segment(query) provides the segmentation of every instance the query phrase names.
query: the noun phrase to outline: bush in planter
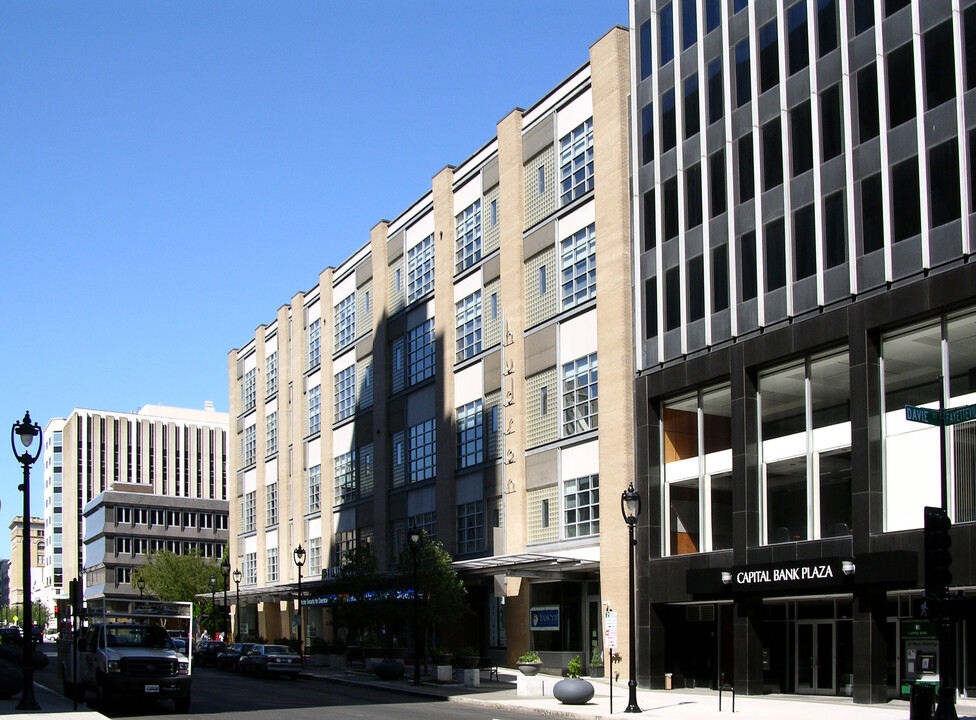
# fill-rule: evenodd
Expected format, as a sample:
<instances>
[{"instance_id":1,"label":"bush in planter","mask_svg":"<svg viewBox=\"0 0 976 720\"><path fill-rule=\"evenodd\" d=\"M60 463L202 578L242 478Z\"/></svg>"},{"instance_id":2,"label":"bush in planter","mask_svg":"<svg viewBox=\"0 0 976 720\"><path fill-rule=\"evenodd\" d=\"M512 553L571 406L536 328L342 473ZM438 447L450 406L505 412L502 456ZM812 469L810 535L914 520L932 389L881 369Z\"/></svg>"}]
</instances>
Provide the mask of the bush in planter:
<instances>
[{"instance_id":1,"label":"bush in planter","mask_svg":"<svg viewBox=\"0 0 976 720\"><path fill-rule=\"evenodd\" d=\"M594 647L590 662L590 677L604 677L604 661L602 653L598 647Z\"/></svg>"},{"instance_id":2,"label":"bush in planter","mask_svg":"<svg viewBox=\"0 0 976 720\"><path fill-rule=\"evenodd\" d=\"M472 647L468 646L461 648L457 655L460 666L464 669L473 669L477 667L480 659L479 652Z\"/></svg>"},{"instance_id":3,"label":"bush in planter","mask_svg":"<svg viewBox=\"0 0 976 720\"><path fill-rule=\"evenodd\" d=\"M438 665L450 665L452 656L449 650L439 647L433 647L430 652L433 664Z\"/></svg>"},{"instance_id":4,"label":"bush in planter","mask_svg":"<svg viewBox=\"0 0 976 720\"><path fill-rule=\"evenodd\" d=\"M568 677L557 682L552 689L553 696L564 704L585 704L592 699L594 692L593 685L579 677L582 670L582 664L578 655L568 663L567 669Z\"/></svg>"},{"instance_id":5,"label":"bush in planter","mask_svg":"<svg viewBox=\"0 0 976 720\"><path fill-rule=\"evenodd\" d=\"M519 670L523 675L530 676L536 675L540 670L542 662L538 652L532 650L522 653L517 660L517 665Z\"/></svg>"}]
</instances>

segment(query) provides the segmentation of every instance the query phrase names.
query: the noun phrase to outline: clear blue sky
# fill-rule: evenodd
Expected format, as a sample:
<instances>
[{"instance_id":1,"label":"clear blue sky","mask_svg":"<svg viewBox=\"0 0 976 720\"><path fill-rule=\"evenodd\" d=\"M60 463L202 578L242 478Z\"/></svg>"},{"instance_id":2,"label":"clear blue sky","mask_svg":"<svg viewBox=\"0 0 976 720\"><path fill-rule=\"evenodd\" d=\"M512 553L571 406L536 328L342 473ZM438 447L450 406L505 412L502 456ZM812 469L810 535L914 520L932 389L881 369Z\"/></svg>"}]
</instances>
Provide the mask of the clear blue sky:
<instances>
[{"instance_id":1,"label":"clear blue sky","mask_svg":"<svg viewBox=\"0 0 976 720\"><path fill-rule=\"evenodd\" d=\"M336 265L364 243L376 222L393 218L429 189L431 178L446 165L457 165L494 136L496 123L514 107L529 107L588 59L588 48L615 24L627 25L627 0L352 1L138 0L63 2L4 0L0 5L0 314L0 428L5 434L27 409L42 426L78 406L127 412L149 403L198 408L211 399L219 410L228 410L227 351L244 344L294 293L312 288L321 269ZM20 468L9 449L0 448L0 557L9 557L9 524L22 507ZM32 474L32 514L43 513L41 462Z\"/></svg>"}]
</instances>

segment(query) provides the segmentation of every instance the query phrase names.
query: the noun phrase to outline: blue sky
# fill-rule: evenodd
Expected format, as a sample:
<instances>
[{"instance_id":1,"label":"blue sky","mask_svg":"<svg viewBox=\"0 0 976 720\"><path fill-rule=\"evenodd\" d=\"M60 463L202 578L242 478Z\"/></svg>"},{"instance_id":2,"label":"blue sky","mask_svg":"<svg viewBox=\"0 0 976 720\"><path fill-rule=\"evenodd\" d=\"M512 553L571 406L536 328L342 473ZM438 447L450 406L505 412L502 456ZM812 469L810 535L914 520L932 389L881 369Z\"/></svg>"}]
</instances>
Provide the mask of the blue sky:
<instances>
[{"instance_id":1,"label":"blue sky","mask_svg":"<svg viewBox=\"0 0 976 720\"><path fill-rule=\"evenodd\" d=\"M496 123L514 107L529 107L588 59L588 48L615 24L627 25L627 0L448 0L319 2L207 0L47 2L5 0L0 6L0 328L0 423L5 431L28 410L41 425L77 406L128 412L150 403L199 408L209 399L222 411L228 410L227 352L243 343L297 292L313 287L322 268L336 265L368 240L369 229L382 219L392 219L430 188L430 179L446 165L458 165L494 136ZM0 449L0 557L9 557L9 524L22 507L19 468L10 450ZM32 514L43 513L41 464L32 475Z\"/></svg>"}]
</instances>

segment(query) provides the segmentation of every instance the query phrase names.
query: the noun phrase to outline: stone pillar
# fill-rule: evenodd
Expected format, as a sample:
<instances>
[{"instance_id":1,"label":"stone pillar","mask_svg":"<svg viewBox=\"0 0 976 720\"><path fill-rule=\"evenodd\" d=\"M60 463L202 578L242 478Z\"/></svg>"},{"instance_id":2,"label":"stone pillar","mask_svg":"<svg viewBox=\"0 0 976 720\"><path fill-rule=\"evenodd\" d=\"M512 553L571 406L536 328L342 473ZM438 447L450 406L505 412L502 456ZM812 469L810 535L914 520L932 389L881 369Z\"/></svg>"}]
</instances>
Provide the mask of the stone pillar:
<instances>
[{"instance_id":1,"label":"stone pillar","mask_svg":"<svg viewBox=\"0 0 976 720\"><path fill-rule=\"evenodd\" d=\"M882 591L860 591L855 593L853 614L854 678L853 697L854 703L887 703L887 658L889 654L884 630L887 619L886 594Z\"/></svg>"},{"instance_id":2,"label":"stone pillar","mask_svg":"<svg viewBox=\"0 0 976 720\"><path fill-rule=\"evenodd\" d=\"M762 645L760 632L762 624L762 604L761 599L736 600L733 609L734 665L732 672L732 683L737 693L748 695L763 694Z\"/></svg>"}]
</instances>

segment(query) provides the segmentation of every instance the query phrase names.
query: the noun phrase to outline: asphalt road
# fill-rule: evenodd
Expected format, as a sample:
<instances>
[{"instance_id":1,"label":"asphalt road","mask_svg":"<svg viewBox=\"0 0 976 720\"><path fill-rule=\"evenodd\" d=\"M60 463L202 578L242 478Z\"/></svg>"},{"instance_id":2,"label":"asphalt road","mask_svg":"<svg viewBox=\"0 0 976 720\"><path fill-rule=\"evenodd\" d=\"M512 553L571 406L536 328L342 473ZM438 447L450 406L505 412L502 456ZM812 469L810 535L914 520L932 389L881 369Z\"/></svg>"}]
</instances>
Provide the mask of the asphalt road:
<instances>
[{"instance_id":1,"label":"asphalt road","mask_svg":"<svg viewBox=\"0 0 976 720\"><path fill-rule=\"evenodd\" d=\"M349 720L365 718L381 720L520 720L539 717L533 714L516 713L470 705L415 697L371 689L320 681L253 677L209 668L194 667L191 711L189 715L177 714L171 701L162 701L137 707L93 708L113 718L219 718L223 720L246 713L249 720L321 720L325 711L330 720ZM60 688L52 656L48 667L34 674L36 681L50 688ZM50 656L54 655L54 645L41 648Z\"/></svg>"}]
</instances>

